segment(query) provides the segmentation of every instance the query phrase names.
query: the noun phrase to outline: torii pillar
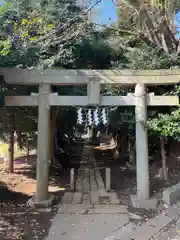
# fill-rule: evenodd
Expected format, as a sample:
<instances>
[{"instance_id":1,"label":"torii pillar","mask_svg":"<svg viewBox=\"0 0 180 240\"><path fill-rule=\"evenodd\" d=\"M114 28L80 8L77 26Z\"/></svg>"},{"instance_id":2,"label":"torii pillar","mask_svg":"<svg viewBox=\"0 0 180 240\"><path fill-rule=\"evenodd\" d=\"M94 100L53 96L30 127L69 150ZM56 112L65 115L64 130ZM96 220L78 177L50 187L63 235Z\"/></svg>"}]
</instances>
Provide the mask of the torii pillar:
<instances>
[{"instance_id":1,"label":"torii pillar","mask_svg":"<svg viewBox=\"0 0 180 240\"><path fill-rule=\"evenodd\" d=\"M51 88L50 84L45 84L43 83L39 85L38 107L38 132L37 153L37 168L36 175L37 173L36 180L37 178L36 193L36 202L40 203L49 199L48 194L48 188L49 166L50 159L49 148L49 143L50 133L49 129L50 123L50 102L49 100L50 96Z\"/></svg>"},{"instance_id":2,"label":"torii pillar","mask_svg":"<svg viewBox=\"0 0 180 240\"><path fill-rule=\"evenodd\" d=\"M149 171L148 150L148 143L147 122L147 99L146 88L144 84L136 84L135 89L135 93L136 101L135 106L136 128L136 165L137 186L137 198L143 200L148 200L149 198Z\"/></svg>"},{"instance_id":3,"label":"torii pillar","mask_svg":"<svg viewBox=\"0 0 180 240\"><path fill-rule=\"evenodd\" d=\"M150 199L149 172L148 148L148 142L147 121L147 99L146 88L144 84L140 83L138 83L135 87L135 106L136 128L136 168L137 190L137 195L131 195L131 200L134 207L148 208L155 209L156 209L157 203L157 199L153 198Z\"/></svg>"}]
</instances>

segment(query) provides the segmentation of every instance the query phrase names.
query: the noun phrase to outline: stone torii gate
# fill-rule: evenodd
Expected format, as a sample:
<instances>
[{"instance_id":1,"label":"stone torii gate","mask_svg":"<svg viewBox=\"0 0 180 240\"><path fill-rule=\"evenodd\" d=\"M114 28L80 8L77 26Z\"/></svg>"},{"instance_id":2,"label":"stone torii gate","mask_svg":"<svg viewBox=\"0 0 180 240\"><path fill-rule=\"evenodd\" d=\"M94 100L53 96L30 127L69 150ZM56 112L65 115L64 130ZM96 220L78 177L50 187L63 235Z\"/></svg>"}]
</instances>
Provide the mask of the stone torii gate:
<instances>
[{"instance_id":1,"label":"stone torii gate","mask_svg":"<svg viewBox=\"0 0 180 240\"><path fill-rule=\"evenodd\" d=\"M160 85L175 84L180 82L180 69L135 71L133 70L72 70L45 70L42 72L39 70L10 68L12 69L4 68L6 69L0 69L0 75L4 75L4 79L8 84L39 85L39 94L27 96L5 96L5 106L38 106L38 132L37 155L37 177L36 200L39 204L48 199L48 186L49 160L49 131L48 131L50 124L50 106L135 106L136 128L136 151L137 199L141 201L145 201L149 199L150 195L149 190L149 174L148 151L148 136L146 127L147 115L147 106L175 106L179 105L179 98L176 96L156 96L152 93L146 94L146 85ZM51 85L81 85L83 84L87 84L87 96L61 96L51 93ZM128 92L127 96L100 96L100 89L102 84L112 84L131 85L135 86L135 90L134 94Z\"/></svg>"}]
</instances>

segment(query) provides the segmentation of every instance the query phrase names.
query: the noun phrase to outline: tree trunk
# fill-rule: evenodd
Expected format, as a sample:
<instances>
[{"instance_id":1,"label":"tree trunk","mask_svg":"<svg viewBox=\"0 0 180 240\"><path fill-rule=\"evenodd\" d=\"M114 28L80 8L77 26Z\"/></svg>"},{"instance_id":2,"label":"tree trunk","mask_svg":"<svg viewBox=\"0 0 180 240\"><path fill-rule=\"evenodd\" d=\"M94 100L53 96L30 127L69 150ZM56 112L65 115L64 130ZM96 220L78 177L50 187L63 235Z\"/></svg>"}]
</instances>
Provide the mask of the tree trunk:
<instances>
[{"instance_id":1,"label":"tree trunk","mask_svg":"<svg viewBox=\"0 0 180 240\"><path fill-rule=\"evenodd\" d=\"M149 14L146 8L142 8L139 13L140 17L140 21L143 22L146 28L146 32L147 31L149 40L155 44L156 44L157 47L160 48L162 47L160 39L157 33L151 18L149 15Z\"/></svg>"},{"instance_id":2,"label":"tree trunk","mask_svg":"<svg viewBox=\"0 0 180 240\"><path fill-rule=\"evenodd\" d=\"M146 30L148 34L147 36L151 42L152 41L159 49L163 48L163 50L167 53L171 53L176 52L178 46L178 42L174 36L173 33L169 27L166 20L167 19L161 20L161 22L156 30L156 20L155 23L154 23L147 9L145 7L140 10L140 16L141 22L143 22L146 28ZM160 13L159 17L162 17ZM160 37L161 34L161 39Z\"/></svg>"},{"instance_id":3,"label":"tree trunk","mask_svg":"<svg viewBox=\"0 0 180 240\"><path fill-rule=\"evenodd\" d=\"M13 165L14 155L14 126L15 124L14 113L11 113L9 117L9 126L8 141L8 169L9 173L13 173L14 169L14 163Z\"/></svg>"},{"instance_id":4,"label":"tree trunk","mask_svg":"<svg viewBox=\"0 0 180 240\"><path fill-rule=\"evenodd\" d=\"M136 160L135 162L136 159L135 154L135 149L134 148L132 139L130 137L128 145L129 153L129 162L134 165L135 165Z\"/></svg>"},{"instance_id":5,"label":"tree trunk","mask_svg":"<svg viewBox=\"0 0 180 240\"><path fill-rule=\"evenodd\" d=\"M29 140L27 139L26 152L26 161L28 162L29 153L30 151L29 144Z\"/></svg>"},{"instance_id":6,"label":"tree trunk","mask_svg":"<svg viewBox=\"0 0 180 240\"><path fill-rule=\"evenodd\" d=\"M161 150L162 164L163 179L166 181L168 180L168 174L166 160L166 156L164 144L164 138L162 137L160 137Z\"/></svg>"}]
</instances>

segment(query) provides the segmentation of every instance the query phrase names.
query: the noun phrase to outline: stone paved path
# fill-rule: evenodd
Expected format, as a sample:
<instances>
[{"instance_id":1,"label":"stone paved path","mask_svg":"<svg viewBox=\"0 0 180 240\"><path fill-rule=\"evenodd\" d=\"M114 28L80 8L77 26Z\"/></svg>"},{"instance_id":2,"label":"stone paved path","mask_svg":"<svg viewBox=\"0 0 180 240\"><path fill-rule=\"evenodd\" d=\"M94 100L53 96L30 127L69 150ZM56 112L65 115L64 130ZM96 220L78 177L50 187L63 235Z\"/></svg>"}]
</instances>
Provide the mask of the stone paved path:
<instances>
[{"instance_id":1,"label":"stone paved path","mask_svg":"<svg viewBox=\"0 0 180 240\"><path fill-rule=\"evenodd\" d=\"M47 240L74 240L110 240L113 234L124 226L129 223L130 219L126 206L121 205L116 193L112 192L107 192L102 178L91 150L91 146L85 145L84 150L82 154L82 159L79 170L76 175L76 186L74 192L70 191L65 193L63 197L59 206L58 211L55 217L53 218L52 223Z\"/></svg>"},{"instance_id":2,"label":"stone paved path","mask_svg":"<svg viewBox=\"0 0 180 240\"><path fill-rule=\"evenodd\" d=\"M74 240L110 240L109 236L110 236L119 229L129 222L129 218L128 214L84 214L86 215L78 214L80 215L74 214L57 214L55 218L53 219L51 228L47 240Z\"/></svg>"},{"instance_id":3,"label":"stone paved path","mask_svg":"<svg viewBox=\"0 0 180 240\"><path fill-rule=\"evenodd\" d=\"M97 165L94 157L92 151L91 146L85 144L84 149L84 150L82 154L82 158L80 166L80 168L76 174L75 186L75 190L74 192L70 191L65 193L62 199L61 203L64 204L64 203L69 204L90 204L94 205L95 204L99 205L100 204L120 204L120 201L115 192L107 192L105 188L105 185L103 180L99 169Z\"/></svg>"}]
</instances>

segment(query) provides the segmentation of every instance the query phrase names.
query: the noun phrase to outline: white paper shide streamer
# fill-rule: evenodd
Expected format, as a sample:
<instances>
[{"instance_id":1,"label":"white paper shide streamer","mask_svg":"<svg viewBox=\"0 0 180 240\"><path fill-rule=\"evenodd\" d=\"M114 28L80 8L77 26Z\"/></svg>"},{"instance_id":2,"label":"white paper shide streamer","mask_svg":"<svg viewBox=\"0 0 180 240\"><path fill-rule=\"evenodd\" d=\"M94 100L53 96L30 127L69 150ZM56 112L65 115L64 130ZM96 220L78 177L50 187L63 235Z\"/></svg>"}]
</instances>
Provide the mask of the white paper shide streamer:
<instances>
[{"instance_id":1,"label":"white paper shide streamer","mask_svg":"<svg viewBox=\"0 0 180 240\"><path fill-rule=\"evenodd\" d=\"M107 109L103 108L102 110L97 108L95 109L88 109L88 111L86 111L86 115L87 123L90 127L91 126L94 124L96 126L98 126L100 123L101 121L105 126L107 123ZM77 123L79 124L83 124L83 109L81 108L79 108L77 112ZM100 112L100 117L99 115Z\"/></svg>"},{"instance_id":2,"label":"white paper shide streamer","mask_svg":"<svg viewBox=\"0 0 180 240\"><path fill-rule=\"evenodd\" d=\"M92 114L91 109L89 109L87 114L88 118L88 125L91 126L92 126L93 122L92 118Z\"/></svg>"},{"instance_id":3,"label":"white paper shide streamer","mask_svg":"<svg viewBox=\"0 0 180 240\"><path fill-rule=\"evenodd\" d=\"M77 112L77 119L78 117L77 122L78 124L82 124L83 123L82 112L82 108L79 108Z\"/></svg>"},{"instance_id":4,"label":"white paper shide streamer","mask_svg":"<svg viewBox=\"0 0 180 240\"><path fill-rule=\"evenodd\" d=\"M102 116L102 121L105 126L107 123L107 116L105 108L104 108L101 113L102 114L101 118Z\"/></svg>"},{"instance_id":5,"label":"white paper shide streamer","mask_svg":"<svg viewBox=\"0 0 180 240\"><path fill-rule=\"evenodd\" d=\"M93 115L94 121L94 123L97 127L99 124L99 118L98 113L98 109L97 109L92 113L94 113Z\"/></svg>"}]
</instances>

